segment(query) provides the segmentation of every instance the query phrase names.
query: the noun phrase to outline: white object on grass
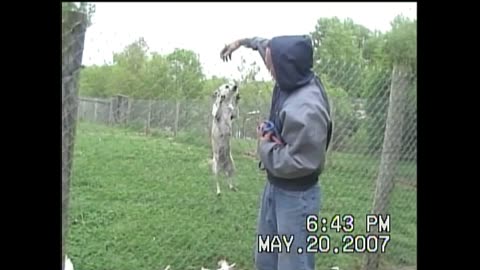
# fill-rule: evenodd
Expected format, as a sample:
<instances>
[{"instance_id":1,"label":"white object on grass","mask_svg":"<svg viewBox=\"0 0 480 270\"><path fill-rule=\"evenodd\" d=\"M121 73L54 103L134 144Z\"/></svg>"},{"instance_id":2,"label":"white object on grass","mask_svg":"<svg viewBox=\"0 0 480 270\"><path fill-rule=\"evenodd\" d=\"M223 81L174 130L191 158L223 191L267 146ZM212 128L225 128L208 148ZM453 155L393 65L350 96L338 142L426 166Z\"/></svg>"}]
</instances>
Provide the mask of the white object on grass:
<instances>
[{"instance_id":1,"label":"white object on grass","mask_svg":"<svg viewBox=\"0 0 480 270\"><path fill-rule=\"evenodd\" d=\"M65 256L64 269L65 270L74 270L73 264L69 258L67 257L69 256Z\"/></svg>"},{"instance_id":2,"label":"white object on grass","mask_svg":"<svg viewBox=\"0 0 480 270\"><path fill-rule=\"evenodd\" d=\"M234 263L230 265L228 263L226 260L221 260L218 262L218 266L219 264L220 268L216 270L232 270L235 268L233 268L236 264Z\"/></svg>"}]
</instances>

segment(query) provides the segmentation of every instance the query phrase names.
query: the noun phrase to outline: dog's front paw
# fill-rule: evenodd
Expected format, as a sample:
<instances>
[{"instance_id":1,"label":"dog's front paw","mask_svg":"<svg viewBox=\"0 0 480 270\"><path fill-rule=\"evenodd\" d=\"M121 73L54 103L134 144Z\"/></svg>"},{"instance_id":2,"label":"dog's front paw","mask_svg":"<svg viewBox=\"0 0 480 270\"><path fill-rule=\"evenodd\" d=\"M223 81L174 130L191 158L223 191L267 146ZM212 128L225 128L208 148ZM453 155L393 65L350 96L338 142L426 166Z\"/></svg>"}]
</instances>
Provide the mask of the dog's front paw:
<instances>
[{"instance_id":1,"label":"dog's front paw","mask_svg":"<svg viewBox=\"0 0 480 270\"><path fill-rule=\"evenodd\" d=\"M230 190L234 192L238 191L238 188L234 185L229 185Z\"/></svg>"}]
</instances>

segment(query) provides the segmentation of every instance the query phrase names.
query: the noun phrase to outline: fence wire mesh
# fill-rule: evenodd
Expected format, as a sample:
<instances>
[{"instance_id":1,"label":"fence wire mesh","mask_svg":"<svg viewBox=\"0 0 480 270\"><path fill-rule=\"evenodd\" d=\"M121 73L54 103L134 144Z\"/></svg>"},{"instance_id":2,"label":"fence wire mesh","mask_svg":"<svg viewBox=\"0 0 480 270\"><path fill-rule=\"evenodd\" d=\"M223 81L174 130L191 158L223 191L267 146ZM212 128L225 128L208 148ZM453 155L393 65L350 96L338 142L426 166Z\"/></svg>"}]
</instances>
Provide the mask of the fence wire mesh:
<instances>
[{"instance_id":1,"label":"fence wire mesh","mask_svg":"<svg viewBox=\"0 0 480 270\"><path fill-rule=\"evenodd\" d=\"M62 169L64 238L68 255L78 269L163 269L170 265L171 269L216 269L218 260L225 259L236 264L235 269L253 269L253 252L260 195L266 180L264 172L258 170L257 141L256 130L258 123L269 116L272 82L244 79L238 83L240 99L235 109L230 141L235 170L234 178L238 191L229 191L227 177L220 176L221 197L216 194L216 185L212 170L212 107L215 102L214 91L228 80L204 78L197 54L180 48L169 54L147 53L145 40L139 39L115 55L113 64L87 67L80 72L86 24L78 17L77 31L64 32L62 77L63 119L63 164ZM356 221L354 235L366 235L366 213L388 214L391 222L391 240L378 261L366 252L360 253L318 254L317 269L358 269L362 266L368 269L399 269L416 268L416 76L399 67L389 70L332 59L320 59L313 66L324 84L331 103L334 131L325 171L321 176L322 200L320 216L353 215ZM329 233L331 246L345 246L343 233ZM367 244L359 243L358 249L365 249Z\"/></svg>"}]
</instances>

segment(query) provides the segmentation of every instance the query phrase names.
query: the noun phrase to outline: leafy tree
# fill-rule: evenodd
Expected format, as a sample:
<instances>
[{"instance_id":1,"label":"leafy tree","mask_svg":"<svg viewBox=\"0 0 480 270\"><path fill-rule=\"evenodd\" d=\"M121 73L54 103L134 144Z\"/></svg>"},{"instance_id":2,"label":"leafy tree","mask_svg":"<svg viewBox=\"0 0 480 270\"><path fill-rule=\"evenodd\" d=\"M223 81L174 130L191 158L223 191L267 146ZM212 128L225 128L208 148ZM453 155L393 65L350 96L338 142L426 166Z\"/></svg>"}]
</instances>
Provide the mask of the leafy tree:
<instances>
[{"instance_id":1,"label":"leafy tree","mask_svg":"<svg viewBox=\"0 0 480 270\"><path fill-rule=\"evenodd\" d=\"M105 65L99 66L95 65L85 68L81 73L79 85L80 96L99 97L107 97L112 95L111 87L110 83L112 80L112 66Z\"/></svg>"},{"instance_id":2,"label":"leafy tree","mask_svg":"<svg viewBox=\"0 0 480 270\"><path fill-rule=\"evenodd\" d=\"M144 96L147 98L159 98L159 97L164 99L173 96L172 89L172 82L169 77L170 68L169 63L166 56L156 53L152 53L150 59L146 63L143 76L145 85L144 89L145 93Z\"/></svg>"},{"instance_id":3,"label":"leafy tree","mask_svg":"<svg viewBox=\"0 0 480 270\"><path fill-rule=\"evenodd\" d=\"M411 126L416 120L416 26L416 22L402 16L396 16L391 24L393 29L383 35L383 40L377 42L382 46L375 49L375 61L379 63L384 67L383 71L377 71L377 74L370 74L370 79L363 92L370 97L367 102L367 112L371 123L368 127L368 132L372 140L371 146L377 150L381 149L382 141L377 138L382 138L385 130L385 123L388 107L380 104L388 105L389 99L389 92L392 74L390 72L395 66L405 74L408 79L404 82L408 84L405 103L404 118L406 124L402 134L403 146L402 152L406 153L410 152L411 141L416 139L416 129Z\"/></svg>"},{"instance_id":4,"label":"leafy tree","mask_svg":"<svg viewBox=\"0 0 480 270\"><path fill-rule=\"evenodd\" d=\"M126 46L122 52L113 54L113 75L111 83L112 91L118 93L139 98L144 98L147 96L144 90L145 87L144 80L145 71L148 58L148 46L143 38L139 38L132 43Z\"/></svg>"},{"instance_id":5,"label":"leafy tree","mask_svg":"<svg viewBox=\"0 0 480 270\"><path fill-rule=\"evenodd\" d=\"M169 77L172 82L176 82L173 84L174 89L172 93L176 94L178 98L196 98L200 96L204 77L199 59L196 53L190 50L176 48L171 54L167 55L167 59L169 63Z\"/></svg>"}]
</instances>

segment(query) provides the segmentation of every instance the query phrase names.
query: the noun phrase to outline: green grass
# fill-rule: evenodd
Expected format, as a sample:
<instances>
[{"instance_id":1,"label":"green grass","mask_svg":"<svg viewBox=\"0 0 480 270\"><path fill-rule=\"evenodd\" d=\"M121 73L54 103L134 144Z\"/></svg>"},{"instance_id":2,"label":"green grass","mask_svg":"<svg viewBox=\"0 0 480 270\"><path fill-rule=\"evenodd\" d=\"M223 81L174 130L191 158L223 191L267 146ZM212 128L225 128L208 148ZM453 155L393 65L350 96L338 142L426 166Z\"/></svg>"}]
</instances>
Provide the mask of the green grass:
<instances>
[{"instance_id":1,"label":"green grass","mask_svg":"<svg viewBox=\"0 0 480 270\"><path fill-rule=\"evenodd\" d=\"M257 171L257 160L247 156L245 152L254 150L255 141L233 141L233 148L238 174L239 191L235 193L229 192L224 184L222 197L217 199L208 163L210 154L208 139L183 133L174 139L161 136L148 137L134 132L89 124L80 123L77 130L70 208L70 225L68 243L68 253L74 263L76 270L160 270L171 264L172 270L185 269L215 268L217 260L225 257L231 262L235 262L240 269L253 269L252 253L259 197L265 181L263 173ZM338 214L353 214L356 219L356 233L364 233L365 213L372 207L377 161L343 154L335 154L330 157L328 172L322 177L323 201L321 215L328 217ZM391 216L392 236L385 257L385 264L398 265L416 265L416 190L410 186L396 185L391 204ZM363 259L361 255L322 255L317 256L317 269L329 269L333 266L338 266L342 269L356 269ZM340 244L340 234L332 233L331 246Z\"/></svg>"}]
</instances>

